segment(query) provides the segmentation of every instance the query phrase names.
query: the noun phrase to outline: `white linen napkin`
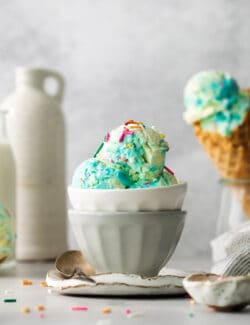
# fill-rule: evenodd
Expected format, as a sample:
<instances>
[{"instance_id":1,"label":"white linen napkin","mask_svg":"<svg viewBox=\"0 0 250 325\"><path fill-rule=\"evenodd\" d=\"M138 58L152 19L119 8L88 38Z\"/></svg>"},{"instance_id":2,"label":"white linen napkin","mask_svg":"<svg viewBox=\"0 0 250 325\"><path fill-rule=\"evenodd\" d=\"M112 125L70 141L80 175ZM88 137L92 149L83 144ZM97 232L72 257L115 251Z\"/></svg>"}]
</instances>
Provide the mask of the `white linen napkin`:
<instances>
[{"instance_id":1,"label":"white linen napkin","mask_svg":"<svg viewBox=\"0 0 250 325\"><path fill-rule=\"evenodd\" d=\"M244 275L250 273L250 222L246 222L236 229L223 234L211 241L212 252L213 260L215 263L212 268L212 273L220 274L225 275Z\"/></svg>"}]
</instances>

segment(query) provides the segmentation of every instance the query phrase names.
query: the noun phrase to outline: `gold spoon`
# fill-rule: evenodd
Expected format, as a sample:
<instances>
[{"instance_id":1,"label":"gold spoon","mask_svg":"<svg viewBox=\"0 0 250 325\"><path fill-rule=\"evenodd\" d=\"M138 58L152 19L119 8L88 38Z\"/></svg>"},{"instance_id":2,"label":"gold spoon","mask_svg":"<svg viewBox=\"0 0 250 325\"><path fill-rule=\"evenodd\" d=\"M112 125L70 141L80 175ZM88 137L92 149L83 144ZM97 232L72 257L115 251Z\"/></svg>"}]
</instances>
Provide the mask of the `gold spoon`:
<instances>
[{"instance_id":1,"label":"gold spoon","mask_svg":"<svg viewBox=\"0 0 250 325\"><path fill-rule=\"evenodd\" d=\"M65 278L71 278L80 279L94 283L96 282L91 278L88 276L95 275L95 271L93 267L89 264L87 262L84 256L81 252L82 251L74 250L70 250L65 252L61 255L57 257L55 264L57 271Z\"/></svg>"}]
</instances>

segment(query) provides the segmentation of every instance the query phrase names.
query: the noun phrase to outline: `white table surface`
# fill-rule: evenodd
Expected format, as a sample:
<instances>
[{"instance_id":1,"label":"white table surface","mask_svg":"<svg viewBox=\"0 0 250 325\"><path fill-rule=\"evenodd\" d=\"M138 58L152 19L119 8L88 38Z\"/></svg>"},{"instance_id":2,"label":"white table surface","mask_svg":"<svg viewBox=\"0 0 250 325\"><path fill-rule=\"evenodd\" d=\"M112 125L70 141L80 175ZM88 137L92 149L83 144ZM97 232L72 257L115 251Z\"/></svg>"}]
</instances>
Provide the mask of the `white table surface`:
<instances>
[{"instance_id":1,"label":"white table surface","mask_svg":"<svg viewBox=\"0 0 250 325\"><path fill-rule=\"evenodd\" d=\"M141 324L146 325L151 324L160 325L173 324L180 325L184 324L201 325L210 325L235 324L239 325L250 324L250 307L242 312L232 313L217 313L210 310L204 306L190 304L189 298L155 298L149 299L93 298L53 295L48 293L48 289L40 286L40 282L44 280L48 270L53 268L53 264L31 263L27 264L18 264L15 270L10 274L0 274L0 325L43 324L90 324L106 325ZM197 270L208 270L209 266L209 261L198 258L196 260L184 259L170 262L168 267ZM15 291L16 303L3 303L5 289ZM142 313L141 317L128 318L123 311L128 308L133 311ZM34 308L38 305L45 305L44 318L39 318L38 313ZM72 311L71 308L78 305L82 306L86 306L90 309L86 312L80 311ZM33 285L29 286L21 286L20 281L23 279L28 279L33 281ZM110 307L113 313L104 315L101 311L102 307ZM19 311L23 307L29 307L32 311L28 314L24 314ZM106 322L101 322L101 320L106 320Z\"/></svg>"}]
</instances>

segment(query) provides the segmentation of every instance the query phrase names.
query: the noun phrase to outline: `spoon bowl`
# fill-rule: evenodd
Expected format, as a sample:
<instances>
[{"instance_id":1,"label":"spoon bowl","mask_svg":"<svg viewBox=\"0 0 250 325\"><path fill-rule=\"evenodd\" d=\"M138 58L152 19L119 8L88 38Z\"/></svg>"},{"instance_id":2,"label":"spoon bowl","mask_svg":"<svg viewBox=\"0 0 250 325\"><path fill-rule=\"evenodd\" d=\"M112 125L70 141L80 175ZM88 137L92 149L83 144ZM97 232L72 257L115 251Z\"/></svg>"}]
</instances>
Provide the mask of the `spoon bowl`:
<instances>
[{"instance_id":1,"label":"spoon bowl","mask_svg":"<svg viewBox=\"0 0 250 325\"><path fill-rule=\"evenodd\" d=\"M71 278L79 278L93 282L95 282L88 276L95 275L95 271L93 267L87 262L83 254L78 250L70 250L65 252L61 255L57 257L55 264L57 270L63 277L68 279Z\"/></svg>"}]
</instances>

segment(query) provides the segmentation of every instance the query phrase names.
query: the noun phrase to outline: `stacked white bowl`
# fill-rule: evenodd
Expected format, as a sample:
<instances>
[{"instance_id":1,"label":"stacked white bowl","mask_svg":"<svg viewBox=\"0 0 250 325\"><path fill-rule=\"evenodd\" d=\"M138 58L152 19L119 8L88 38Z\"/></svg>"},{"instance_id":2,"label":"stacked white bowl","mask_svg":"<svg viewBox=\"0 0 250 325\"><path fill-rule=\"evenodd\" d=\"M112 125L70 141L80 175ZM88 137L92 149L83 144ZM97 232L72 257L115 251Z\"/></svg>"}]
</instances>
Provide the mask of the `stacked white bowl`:
<instances>
[{"instance_id":1,"label":"stacked white bowl","mask_svg":"<svg viewBox=\"0 0 250 325\"><path fill-rule=\"evenodd\" d=\"M156 188L104 190L75 188L70 186L68 190L73 209L69 211L69 219L79 247L89 262L95 269L97 273L103 273L116 272L134 274L138 274L146 276L155 276L170 258L174 251L181 235L183 229L185 218L185 212L181 211L187 188L187 183L179 183L179 184L166 187L156 187Z\"/></svg>"}]
</instances>

